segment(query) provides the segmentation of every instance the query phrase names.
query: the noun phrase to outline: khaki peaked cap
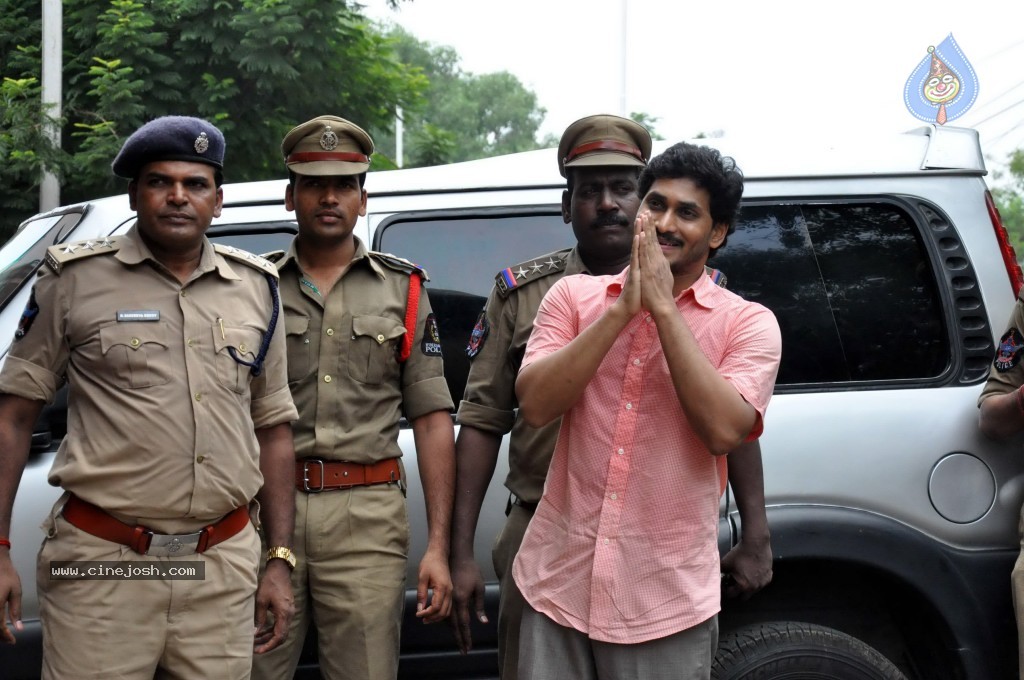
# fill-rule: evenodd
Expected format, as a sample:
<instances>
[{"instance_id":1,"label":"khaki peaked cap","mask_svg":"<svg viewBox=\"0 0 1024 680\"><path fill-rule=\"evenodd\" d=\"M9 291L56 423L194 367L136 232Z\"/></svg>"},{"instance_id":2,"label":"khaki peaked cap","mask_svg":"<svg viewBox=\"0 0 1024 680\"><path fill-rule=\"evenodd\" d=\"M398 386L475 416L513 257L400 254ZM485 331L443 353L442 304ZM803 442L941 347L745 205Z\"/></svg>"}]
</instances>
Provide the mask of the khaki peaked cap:
<instances>
[{"instance_id":1,"label":"khaki peaked cap","mask_svg":"<svg viewBox=\"0 0 1024 680\"><path fill-rule=\"evenodd\" d=\"M562 135L558 149L558 163L560 175L566 176L566 168L581 166L645 166L651 155L652 141L650 134L646 128L632 120L609 114L600 114L582 118L571 124Z\"/></svg>"},{"instance_id":2,"label":"khaki peaked cap","mask_svg":"<svg viewBox=\"0 0 1024 680\"><path fill-rule=\"evenodd\" d=\"M301 175L355 175L367 172L374 147L372 139L362 128L343 118L329 115L323 115L294 127L285 137L281 147L286 166L292 171Z\"/></svg>"}]
</instances>

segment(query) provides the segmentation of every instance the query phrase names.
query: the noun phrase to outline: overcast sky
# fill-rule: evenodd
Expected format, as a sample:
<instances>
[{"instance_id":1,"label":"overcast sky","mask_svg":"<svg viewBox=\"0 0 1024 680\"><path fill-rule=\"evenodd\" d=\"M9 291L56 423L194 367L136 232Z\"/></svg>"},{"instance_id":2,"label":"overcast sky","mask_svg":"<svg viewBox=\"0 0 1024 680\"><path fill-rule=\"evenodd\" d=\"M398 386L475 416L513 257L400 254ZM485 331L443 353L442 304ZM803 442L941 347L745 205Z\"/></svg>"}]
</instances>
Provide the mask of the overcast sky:
<instances>
[{"instance_id":1,"label":"overcast sky","mask_svg":"<svg viewBox=\"0 0 1024 680\"><path fill-rule=\"evenodd\" d=\"M402 25L421 40L456 48L464 70L479 74L507 69L536 93L547 114L540 132L558 135L575 119L595 113L644 112L659 119L654 128L668 140L688 138L700 132L744 136L785 134L795 132L838 134L851 127L898 132L923 125L906 110L902 87L931 45L937 45L952 33L979 78L978 100L965 115L948 124L978 128L986 155L1000 160L1015 148L1024 147L1024 0L997 0L911 2L907 0L804 1L800 0L706 2L669 0L411 0L392 12L383 0L362 0L370 17Z\"/></svg>"}]
</instances>

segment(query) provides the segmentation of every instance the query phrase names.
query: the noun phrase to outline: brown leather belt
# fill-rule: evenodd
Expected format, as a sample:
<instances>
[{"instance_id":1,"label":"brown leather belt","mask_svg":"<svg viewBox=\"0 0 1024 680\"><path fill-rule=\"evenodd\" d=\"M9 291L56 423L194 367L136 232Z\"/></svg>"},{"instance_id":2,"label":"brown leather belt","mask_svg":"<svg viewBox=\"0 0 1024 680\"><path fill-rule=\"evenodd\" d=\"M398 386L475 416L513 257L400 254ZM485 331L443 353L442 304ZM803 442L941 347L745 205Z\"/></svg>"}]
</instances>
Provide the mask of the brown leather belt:
<instances>
[{"instance_id":1,"label":"brown leather belt","mask_svg":"<svg viewBox=\"0 0 1024 680\"><path fill-rule=\"evenodd\" d=\"M248 508L244 506L234 510L215 523L209 525L196 532L185 534L159 534L141 525L132 526L117 519L102 509L71 494L62 511L65 519L79 529L99 538L127 546L141 555L160 556L176 556L200 553L234 536L244 529L250 520Z\"/></svg>"},{"instance_id":2,"label":"brown leather belt","mask_svg":"<svg viewBox=\"0 0 1024 680\"><path fill-rule=\"evenodd\" d=\"M298 490L309 493L316 493L329 490L349 489L358 486L365 486L386 483L401 483L401 473L397 458L390 458L371 464L362 464L344 461L328 461L317 459L305 459L296 461L295 474L295 483Z\"/></svg>"}]
</instances>

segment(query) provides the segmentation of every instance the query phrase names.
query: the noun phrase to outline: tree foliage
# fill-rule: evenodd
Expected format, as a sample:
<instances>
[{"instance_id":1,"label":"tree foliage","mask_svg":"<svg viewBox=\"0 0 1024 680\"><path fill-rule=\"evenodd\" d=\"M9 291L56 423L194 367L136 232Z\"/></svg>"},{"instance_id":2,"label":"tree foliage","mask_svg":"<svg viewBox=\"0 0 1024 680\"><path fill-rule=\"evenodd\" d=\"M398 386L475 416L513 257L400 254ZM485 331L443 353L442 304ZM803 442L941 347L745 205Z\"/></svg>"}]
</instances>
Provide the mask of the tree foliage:
<instances>
[{"instance_id":1,"label":"tree foliage","mask_svg":"<svg viewBox=\"0 0 1024 680\"><path fill-rule=\"evenodd\" d=\"M992 194L1000 213L1003 224L1009 234L1012 243L1019 259L1024 258L1024 149L1018 149L1009 155L1007 170L1009 174L1009 181L1006 185L998 187L992 189Z\"/></svg>"},{"instance_id":2,"label":"tree foliage","mask_svg":"<svg viewBox=\"0 0 1024 680\"><path fill-rule=\"evenodd\" d=\"M425 96L412 106L403 110L403 165L409 167L461 161L538 148L537 133L545 114L534 93L526 88L514 75L504 71L479 75L462 70L457 52L452 47L432 45L416 38L400 27L391 27L388 33L402 62L416 68L430 82ZM396 149L394 133L379 137L378 150L393 157Z\"/></svg>"},{"instance_id":3,"label":"tree foliage","mask_svg":"<svg viewBox=\"0 0 1024 680\"><path fill-rule=\"evenodd\" d=\"M123 183L111 177L109 165L127 135L147 120L166 114L197 115L215 122L227 136L226 177L230 182L281 177L280 139L297 123L327 112L352 118L377 136L392 126L396 105L413 109L429 84L422 72L401 62L391 40L364 18L353 0L63 0L63 104L61 120L63 151L48 145L41 128L44 113L39 102L41 4L36 0L0 0L0 55L3 109L0 113L0 204L6 208L0 227L8 229L33 211L34 193L44 166L62 177L62 202L67 203L123 190Z\"/></svg>"}]
</instances>

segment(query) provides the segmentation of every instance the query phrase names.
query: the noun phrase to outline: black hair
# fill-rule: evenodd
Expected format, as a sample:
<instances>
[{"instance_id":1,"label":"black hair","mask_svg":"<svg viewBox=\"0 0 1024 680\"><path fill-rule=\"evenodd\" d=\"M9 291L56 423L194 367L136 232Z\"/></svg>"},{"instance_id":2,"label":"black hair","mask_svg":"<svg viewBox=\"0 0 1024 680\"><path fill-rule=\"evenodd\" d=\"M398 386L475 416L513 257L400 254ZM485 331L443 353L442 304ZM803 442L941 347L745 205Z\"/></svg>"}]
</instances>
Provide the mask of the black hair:
<instances>
[{"instance_id":1,"label":"black hair","mask_svg":"<svg viewBox=\"0 0 1024 680\"><path fill-rule=\"evenodd\" d=\"M640 174L638 190L642 200L657 179L689 179L709 193L709 206L713 223L728 225L726 236L719 248L724 247L728 236L735 231L735 223L743 190L743 174L732 157L724 156L716 149L706 146L698 146L684 141L671 146L662 153L652 159ZM710 250L709 257L714 255L718 248Z\"/></svg>"}]
</instances>

